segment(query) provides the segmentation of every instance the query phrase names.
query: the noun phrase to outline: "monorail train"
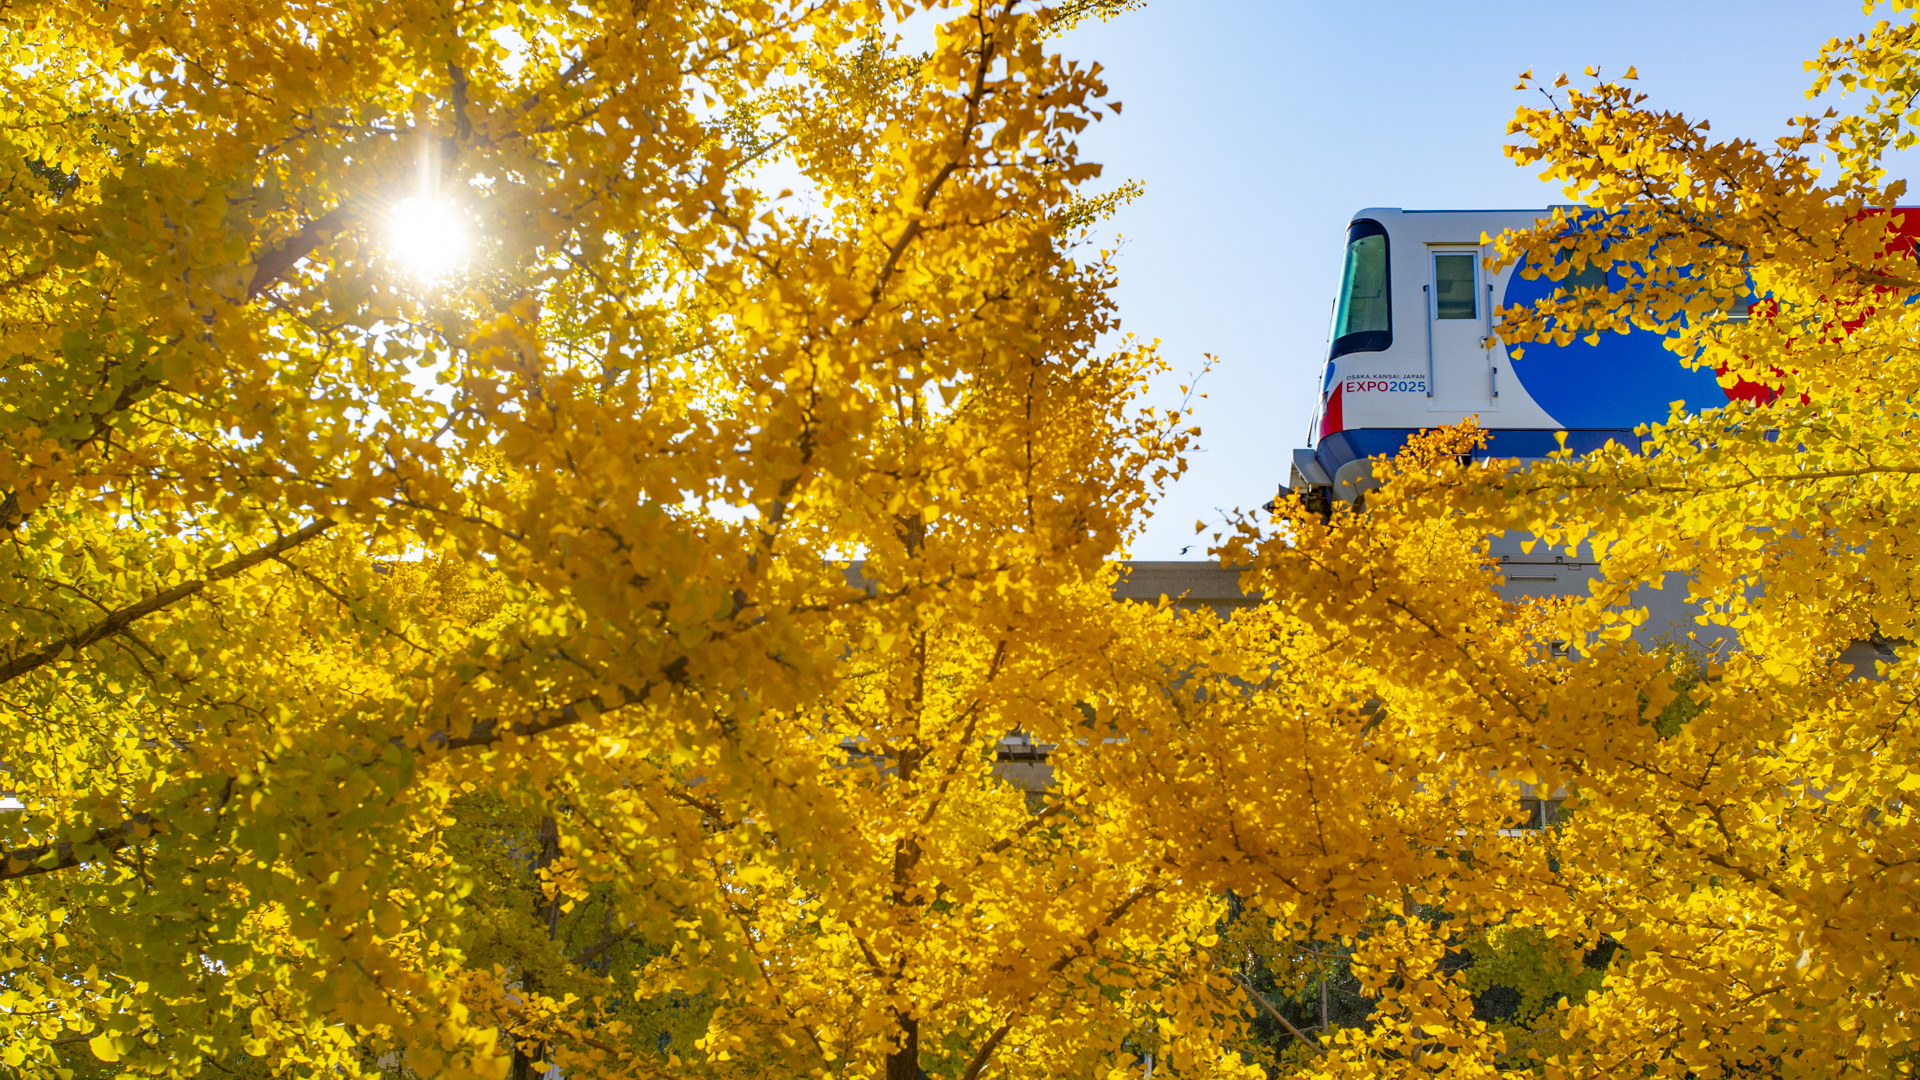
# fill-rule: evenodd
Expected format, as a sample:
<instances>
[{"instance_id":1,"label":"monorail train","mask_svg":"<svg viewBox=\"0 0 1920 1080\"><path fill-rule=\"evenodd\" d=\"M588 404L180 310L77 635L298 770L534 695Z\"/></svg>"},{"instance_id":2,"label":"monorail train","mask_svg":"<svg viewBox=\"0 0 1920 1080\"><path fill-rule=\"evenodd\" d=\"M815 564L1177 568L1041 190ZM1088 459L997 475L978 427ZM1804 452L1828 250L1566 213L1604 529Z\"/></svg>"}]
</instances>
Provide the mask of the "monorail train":
<instances>
[{"instance_id":1,"label":"monorail train","mask_svg":"<svg viewBox=\"0 0 1920 1080\"><path fill-rule=\"evenodd\" d=\"M1498 334L1498 309L1534 303L1560 287L1604 284L1610 271L1593 267L1555 281L1511 265L1489 274L1482 262L1493 250L1479 241L1553 216L1549 209L1420 211L1373 207L1356 212L1348 225L1344 263L1319 401L1315 446L1294 451L1288 490L1310 502L1356 501L1371 482L1371 458L1397 452L1410 434L1475 416L1490 437L1478 457L1538 460L1557 450L1559 431L1577 454L1614 442L1637 447L1636 426L1665 421L1675 400L1695 411L1765 390L1743 385L1723 389L1715 371L1688 369L1653 331L1601 334L1597 344L1528 342L1513 355ZM1506 597L1586 595L1597 568L1590 552L1550 550L1511 535L1490 538L1490 556L1502 567ZM1718 648L1732 645L1730 630L1699 628L1679 581L1661 590L1639 589L1632 601L1650 610L1636 637L1651 640L1668 633ZM1902 242L1920 240L1920 207L1897 207ZM1878 652L1858 642L1842 658L1869 673Z\"/></svg>"},{"instance_id":2,"label":"monorail train","mask_svg":"<svg viewBox=\"0 0 1920 1080\"><path fill-rule=\"evenodd\" d=\"M1484 457L1538 459L1557 449L1556 432L1565 431L1569 449L1585 453L1612 440L1632 445L1635 426L1667 419L1671 402L1683 399L1692 410L1723 404L1730 398L1712 370L1688 370L1652 331L1602 335L1598 344L1528 343L1514 356L1498 333L1497 309L1534 302L1565 286L1601 284L1609 272L1594 266L1560 281L1526 275L1514 264L1489 274L1482 262L1492 249L1479 240L1550 217L1553 209L1434 211L1369 208L1356 213L1348 226L1345 259L1319 405L1316 446L1294 452L1291 491L1352 502L1371 479L1368 458L1395 453L1411 433L1477 416L1489 435Z\"/></svg>"}]
</instances>

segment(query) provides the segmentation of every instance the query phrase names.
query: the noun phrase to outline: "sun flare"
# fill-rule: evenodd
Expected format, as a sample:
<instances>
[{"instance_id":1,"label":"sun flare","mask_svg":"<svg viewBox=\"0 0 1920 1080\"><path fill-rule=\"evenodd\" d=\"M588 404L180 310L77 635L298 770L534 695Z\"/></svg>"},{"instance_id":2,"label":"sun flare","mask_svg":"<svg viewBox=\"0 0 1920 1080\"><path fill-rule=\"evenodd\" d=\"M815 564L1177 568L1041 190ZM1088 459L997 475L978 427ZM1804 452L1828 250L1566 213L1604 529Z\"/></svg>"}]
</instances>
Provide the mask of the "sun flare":
<instances>
[{"instance_id":1,"label":"sun flare","mask_svg":"<svg viewBox=\"0 0 1920 1080\"><path fill-rule=\"evenodd\" d=\"M437 276L451 270L465 259L469 245L468 230L461 214L451 205L443 201L420 198L408 198L394 206L389 215L388 228L390 247L395 256L414 273L424 276Z\"/></svg>"}]
</instances>

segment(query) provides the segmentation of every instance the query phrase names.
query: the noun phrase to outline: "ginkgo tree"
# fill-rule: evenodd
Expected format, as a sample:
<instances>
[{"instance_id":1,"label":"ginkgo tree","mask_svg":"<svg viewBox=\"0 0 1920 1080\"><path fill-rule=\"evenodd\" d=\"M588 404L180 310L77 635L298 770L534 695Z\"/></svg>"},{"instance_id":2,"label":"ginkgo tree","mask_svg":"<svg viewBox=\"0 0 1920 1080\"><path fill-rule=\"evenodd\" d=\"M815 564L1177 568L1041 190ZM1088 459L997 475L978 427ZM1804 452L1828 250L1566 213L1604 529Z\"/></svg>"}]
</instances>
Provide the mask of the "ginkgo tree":
<instances>
[{"instance_id":1,"label":"ginkgo tree","mask_svg":"<svg viewBox=\"0 0 1920 1080\"><path fill-rule=\"evenodd\" d=\"M1462 465L1471 428L1416 437L1358 511L1283 515L1223 546L1268 602L1228 618L1113 600L1117 553L1194 436L1189 416L1140 405L1154 349L1114 335L1113 266L1086 228L1135 189L1100 186L1075 137L1117 108L1096 68L1060 56L1059 31L1132 4L983 1L931 10L932 47L909 53L895 35L914 5L853 0L477 6L207 1L7 15L0 423L0 769L17 808L0 816L0 1061L20 1075L758 1076L1475 1075L1883 1074L1911 1069L1915 752L1910 664L1852 681L1834 658L1852 640L1910 640L1911 269L1884 158L1910 141L1903 109L1920 48L1911 16L1821 53L1815 78L1869 97L1853 115L1808 118L1774 148L1720 142L1615 83L1560 87L1516 119L1514 154L1599 210L1500 241L1539 265L1615 264L1625 285L1504 314L1509 341L1641 324L1672 332L1676 357L1772 392L1655 428L1641 446L1511 470ZM1507 528L1594 549L1608 584L1591 603L1515 606L1497 597L1483 539ZM1257 1046L1288 956L1335 957L1368 1007L1361 1022ZM1632 588L1676 571L1742 648L1700 660L1633 642ZM1048 790L1029 794L995 779L996 746L1013 730L1050 750ZM1551 832L1513 836L1515 782L1566 788L1570 816ZM1505 978L1533 994L1519 1023L1476 1015L1476 995Z\"/></svg>"},{"instance_id":2,"label":"ginkgo tree","mask_svg":"<svg viewBox=\"0 0 1920 1080\"><path fill-rule=\"evenodd\" d=\"M1390 660L1367 672L1376 738L1405 745L1410 770L1461 808L1490 784L1527 782L1565 791L1565 819L1531 838L1494 838L1465 818L1422 842L1458 861L1448 877L1419 878L1410 860L1396 879L1413 890L1397 915L1351 935L1353 975L1376 996L1376 1012L1290 1060L1311 1075L1462 1075L1522 1069L1550 1077L1909 1075L1915 1066L1916 791L1920 791L1920 730L1913 721L1915 394L1919 276L1891 155L1916 143L1909 112L1920 43L1911 3L1896 3L1898 18L1819 50L1810 95L1843 90L1854 109L1806 115L1771 145L1714 139L1707 124L1656 108L1632 81L1558 77L1515 117L1510 155L1584 204L1495 241L1498 255L1566 276L1592 264L1611 268L1615 288L1568 287L1530 308L1502 310L1499 331L1510 345L1638 328L1665 332L1676 362L1719 372L1730 402L1644 429L1634 444L1520 467L1463 463L1478 434L1469 428L1416 441L1397 461L1380 464L1363 511L1291 516L1275 537L1247 525L1226 550L1255 564L1254 581L1322 639ZM1523 607L1492 621L1462 609L1486 589L1449 576L1484 559L1486 537L1509 531L1592 553L1601 575L1590 600ZM1734 630L1738 647L1635 640L1637 588L1686 588L1703 624ZM1518 1023L1473 1014L1474 995L1505 978L1535 987Z\"/></svg>"},{"instance_id":3,"label":"ginkgo tree","mask_svg":"<svg viewBox=\"0 0 1920 1080\"><path fill-rule=\"evenodd\" d=\"M931 51L904 55L889 36L907 4L807 3L117 5L7 17L5 365L0 460L5 774L0 1061L27 1074L594 1075L1066 1071L1126 1064L1163 1027L1181 1038L1163 1057L1235 1068L1231 987L1208 959L1218 893L1133 836L1123 809L1139 788L1089 779L1139 756L1124 732L1191 719L1164 640L1197 640L1168 610L1114 614L1107 563L1192 434L1185 418L1132 404L1158 363L1149 347L1095 348L1113 324L1111 263L1082 244L1085 227L1131 189L1098 197L1073 138L1110 109L1097 69L1061 59L1049 35L1129 5L982 3L943 12ZM1056 799L1039 811L992 775L993 744L1014 726L1061 747ZM807 189L777 196L755 171L777 160ZM673 1011L702 1018L691 1041L650 1029Z\"/></svg>"}]
</instances>

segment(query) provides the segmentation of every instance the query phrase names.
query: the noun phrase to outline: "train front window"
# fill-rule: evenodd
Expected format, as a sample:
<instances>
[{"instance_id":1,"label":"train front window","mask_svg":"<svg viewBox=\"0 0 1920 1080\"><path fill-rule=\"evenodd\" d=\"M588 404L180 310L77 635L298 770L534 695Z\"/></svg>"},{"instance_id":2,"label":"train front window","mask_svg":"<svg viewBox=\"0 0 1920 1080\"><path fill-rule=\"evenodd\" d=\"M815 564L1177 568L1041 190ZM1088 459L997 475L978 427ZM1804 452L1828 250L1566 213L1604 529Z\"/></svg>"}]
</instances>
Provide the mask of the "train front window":
<instances>
[{"instance_id":1,"label":"train front window","mask_svg":"<svg viewBox=\"0 0 1920 1080\"><path fill-rule=\"evenodd\" d=\"M1336 308L1331 355L1335 357L1352 352L1385 350L1391 345L1391 303L1388 240L1384 227L1374 220L1362 219L1350 224L1342 283Z\"/></svg>"},{"instance_id":2,"label":"train front window","mask_svg":"<svg viewBox=\"0 0 1920 1080\"><path fill-rule=\"evenodd\" d=\"M1434 258L1436 318L1442 320L1469 320L1478 318L1475 290L1475 256L1471 254L1438 254Z\"/></svg>"}]
</instances>

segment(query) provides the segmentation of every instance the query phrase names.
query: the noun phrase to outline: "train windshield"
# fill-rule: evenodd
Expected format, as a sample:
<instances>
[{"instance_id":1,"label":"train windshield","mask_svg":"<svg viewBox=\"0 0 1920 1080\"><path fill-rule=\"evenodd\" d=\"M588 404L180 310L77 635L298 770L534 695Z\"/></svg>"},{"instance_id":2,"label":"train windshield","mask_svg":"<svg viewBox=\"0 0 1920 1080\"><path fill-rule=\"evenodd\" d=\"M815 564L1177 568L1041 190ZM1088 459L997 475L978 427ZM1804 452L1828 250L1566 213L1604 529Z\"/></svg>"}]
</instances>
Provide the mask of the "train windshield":
<instances>
[{"instance_id":1,"label":"train windshield","mask_svg":"<svg viewBox=\"0 0 1920 1080\"><path fill-rule=\"evenodd\" d=\"M1381 223L1363 218L1350 224L1342 284L1336 309L1331 357L1353 352L1386 350L1391 344L1390 284L1387 234Z\"/></svg>"}]
</instances>

